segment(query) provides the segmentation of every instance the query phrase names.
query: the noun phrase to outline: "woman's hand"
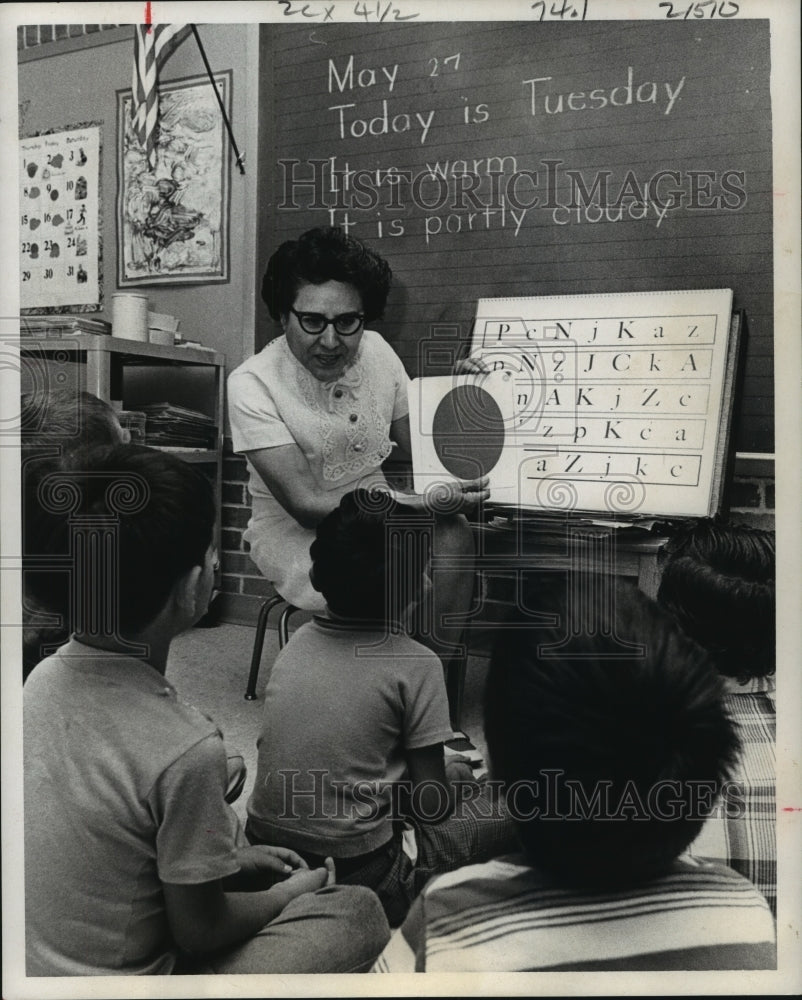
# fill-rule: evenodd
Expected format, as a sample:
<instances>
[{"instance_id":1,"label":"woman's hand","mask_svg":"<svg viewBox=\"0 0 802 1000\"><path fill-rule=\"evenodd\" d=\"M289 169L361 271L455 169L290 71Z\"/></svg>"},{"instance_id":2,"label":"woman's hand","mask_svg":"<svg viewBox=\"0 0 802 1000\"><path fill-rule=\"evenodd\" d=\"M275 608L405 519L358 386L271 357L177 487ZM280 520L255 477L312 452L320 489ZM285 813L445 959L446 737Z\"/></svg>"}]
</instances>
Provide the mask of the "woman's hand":
<instances>
[{"instance_id":1,"label":"woman's hand","mask_svg":"<svg viewBox=\"0 0 802 1000\"><path fill-rule=\"evenodd\" d=\"M436 481L432 482L422 495L423 508L431 512L444 515L462 513L473 508L481 501L487 500L490 495L488 476L484 476L471 480Z\"/></svg>"},{"instance_id":2,"label":"woman's hand","mask_svg":"<svg viewBox=\"0 0 802 1000\"><path fill-rule=\"evenodd\" d=\"M468 356L468 357L458 360L453 371L455 375L485 374L491 371L486 364L481 358Z\"/></svg>"}]
</instances>

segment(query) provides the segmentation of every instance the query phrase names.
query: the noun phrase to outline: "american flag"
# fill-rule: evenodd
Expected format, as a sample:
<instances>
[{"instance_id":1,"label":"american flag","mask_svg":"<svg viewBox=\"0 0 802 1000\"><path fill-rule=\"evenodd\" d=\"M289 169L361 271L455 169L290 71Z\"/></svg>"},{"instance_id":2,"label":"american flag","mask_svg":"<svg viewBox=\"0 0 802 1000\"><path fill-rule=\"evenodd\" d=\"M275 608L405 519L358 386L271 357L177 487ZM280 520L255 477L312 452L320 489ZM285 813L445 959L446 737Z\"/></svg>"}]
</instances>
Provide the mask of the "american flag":
<instances>
[{"instance_id":1,"label":"american flag","mask_svg":"<svg viewBox=\"0 0 802 1000\"><path fill-rule=\"evenodd\" d=\"M151 170L156 167L156 130L158 122L159 101L157 88L159 71L176 47L191 33L192 25L139 25L135 27L134 44L132 123L140 144L145 151Z\"/></svg>"}]
</instances>

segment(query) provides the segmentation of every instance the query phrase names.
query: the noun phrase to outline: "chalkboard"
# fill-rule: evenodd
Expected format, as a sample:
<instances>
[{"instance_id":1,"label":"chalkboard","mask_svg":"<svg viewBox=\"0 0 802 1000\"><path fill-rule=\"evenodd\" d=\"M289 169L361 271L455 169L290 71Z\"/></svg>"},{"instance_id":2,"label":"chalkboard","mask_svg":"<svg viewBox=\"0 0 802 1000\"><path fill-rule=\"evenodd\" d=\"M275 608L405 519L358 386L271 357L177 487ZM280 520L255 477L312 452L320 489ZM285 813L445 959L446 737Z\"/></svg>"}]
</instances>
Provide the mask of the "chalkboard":
<instances>
[{"instance_id":1,"label":"chalkboard","mask_svg":"<svg viewBox=\"0 0 802 1000\"><path fill-rule=\"evenodd\" d=\"M734 434L736 450L773 452L773 298L771 113L768 21L718 21L541 23L273 24L261 26L260 270L275 246L313 226L336 222L368 242L390 261L395 279L385 318L375 324L400 354L411 376L444 374L469 341L479 298L732 288L734 308L744 311L748 332ZM263 313L265 339L276 332Z\"/></svg>"}]
</instances>

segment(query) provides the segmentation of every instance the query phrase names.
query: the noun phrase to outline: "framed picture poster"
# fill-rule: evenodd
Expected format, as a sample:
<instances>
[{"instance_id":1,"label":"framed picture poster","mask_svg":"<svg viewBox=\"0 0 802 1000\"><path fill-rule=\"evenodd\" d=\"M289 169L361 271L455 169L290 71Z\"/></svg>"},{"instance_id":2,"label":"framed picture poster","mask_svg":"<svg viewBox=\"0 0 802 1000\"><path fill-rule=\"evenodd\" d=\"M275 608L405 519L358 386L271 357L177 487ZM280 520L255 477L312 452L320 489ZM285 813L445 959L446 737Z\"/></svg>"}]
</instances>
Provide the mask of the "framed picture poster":
<instances>
[{"instance_id":1,"label":"framed picture poster","mask_svg":"<svg viewBox=\"0 0 802 1000\"><path fill-rule=\"evenodd\" d=\"M152 170L131 124L132 90L117 91L118 175L117 214L118 286L228 281L229 275L228 237L230 160L223 118L209 77L190 77L159 86L159 114L156 167ZM228 113L231 97L231 71L214 74L216 86Z\"/></svg>"},{"instance_id":2,"label":"framed picture poster","mask_svg":"<svg viewBox=\"0 0 802 1000\"><path fill-rule=\"evenodd\" d=\"M100 127L94 123L61 131L50 131L19 140L20 279L20 307L22 314L96 311L101 308L100 165L101 148Z\"/></svg>"}]
</instances>

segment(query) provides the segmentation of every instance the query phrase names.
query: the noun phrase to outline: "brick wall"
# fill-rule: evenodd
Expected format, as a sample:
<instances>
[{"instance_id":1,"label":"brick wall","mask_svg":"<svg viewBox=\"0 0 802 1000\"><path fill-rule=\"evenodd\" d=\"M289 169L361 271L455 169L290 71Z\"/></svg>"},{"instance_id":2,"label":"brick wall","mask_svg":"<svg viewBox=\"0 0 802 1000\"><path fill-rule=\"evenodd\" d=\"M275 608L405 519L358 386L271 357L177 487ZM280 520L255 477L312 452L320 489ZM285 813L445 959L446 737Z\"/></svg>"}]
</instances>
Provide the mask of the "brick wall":
<instances>
[{"instance_id":1,"label":"brick wall","mask_svg":"<svg viewBox=\"0 0 802 1000\"><path fill-rule=\"evenodd\" d=\"M736 525L746 525L771 530L775 529L775 479L762 476L738 476L734 477L729 496L729 522Z\"/></svg>"},{"instance_id":2,"label":"brick wall","mask_svg":"<svg viewBox=\"0 0 802 1000\"><path fill-rule=\"evenodd\" d=\"M231 441L227 438L225 443L222 497L222 550L221 554L222 586L219 612L223 620L244 624L254 624L259 607L264 598L273 594L275 590L260 574L248 555L248 545L241 539L250 517L250 498L247 488L248 475L245 460L231 451ZM774 529L774 479L764 475L761 468L760 475L738 474L734 477L729 494L729 521L734 524L745 524L768 529Z\"/></svg>"},{"instance_id":3,"label":"brick wall","mask_svg":"<svg viewBox=\"0 0 802 1000\"><path fill-rule=\"evenodd\" d=\"M221 581L220 614L225 620L253 624L262 599L275 593L269 582L263 578L248 554L248 546L242 536L250 518L251 508L250 496L247 489L248 475L245 459L232 452L230 439L226 437L224 452L222 496L221 535Z\"/></svg>"}]
</instances>

